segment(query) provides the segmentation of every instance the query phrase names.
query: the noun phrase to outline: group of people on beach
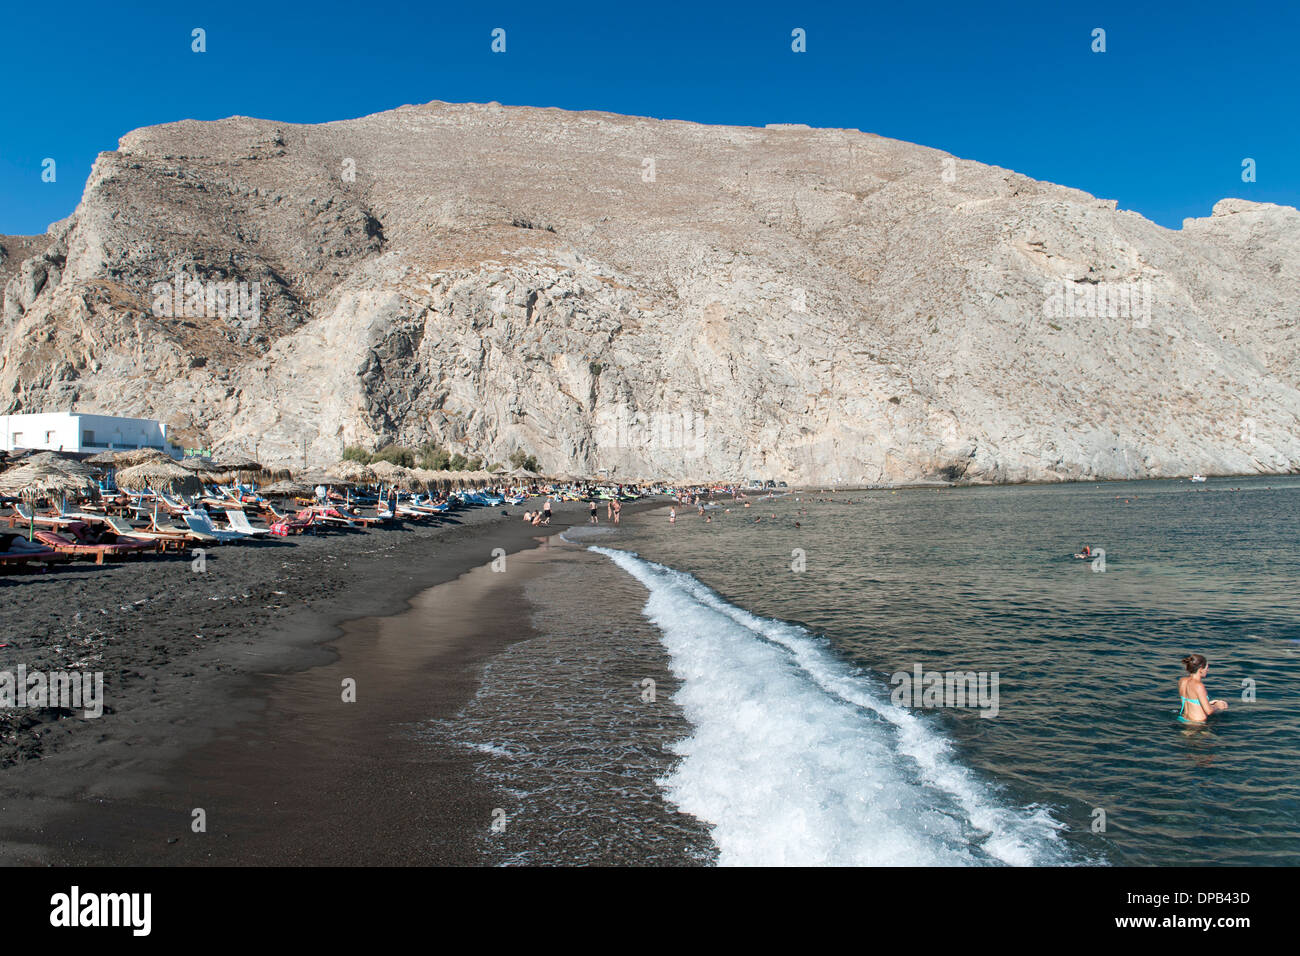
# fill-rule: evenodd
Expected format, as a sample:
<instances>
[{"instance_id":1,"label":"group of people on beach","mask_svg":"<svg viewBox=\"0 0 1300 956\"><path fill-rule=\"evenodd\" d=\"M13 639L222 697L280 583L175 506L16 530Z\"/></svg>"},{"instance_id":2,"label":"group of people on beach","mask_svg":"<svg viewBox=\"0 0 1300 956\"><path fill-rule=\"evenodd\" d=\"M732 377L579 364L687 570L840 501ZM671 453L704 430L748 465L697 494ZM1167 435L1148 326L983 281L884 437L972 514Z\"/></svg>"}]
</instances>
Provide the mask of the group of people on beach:
<instances>
[{"instance_id":1,"label":"group of people on beach","mask_svg":"<svg viewBox=\"0 0 1300 956\"><path fill-rule=\"evenodd\" d=\"M613 524L618 525L621 519L622 504L619 499L615 498L607 500L607 517ZM594 498L589 501L589 522L594 525L599 524L597 499Z\"/></svg>"},{"instance_id":2,"label":"group of people on beach","mask_svg":"<svg viewBox=\"0 0 1300 956\"><path fill-rule=\"evenodd\" d=\"M553 507L553 500L549 495L546 499L542 509L536 512L525 511L523 517L524 522L536 526L549 525L552 519Z\"/></svg>"}]
</instances>

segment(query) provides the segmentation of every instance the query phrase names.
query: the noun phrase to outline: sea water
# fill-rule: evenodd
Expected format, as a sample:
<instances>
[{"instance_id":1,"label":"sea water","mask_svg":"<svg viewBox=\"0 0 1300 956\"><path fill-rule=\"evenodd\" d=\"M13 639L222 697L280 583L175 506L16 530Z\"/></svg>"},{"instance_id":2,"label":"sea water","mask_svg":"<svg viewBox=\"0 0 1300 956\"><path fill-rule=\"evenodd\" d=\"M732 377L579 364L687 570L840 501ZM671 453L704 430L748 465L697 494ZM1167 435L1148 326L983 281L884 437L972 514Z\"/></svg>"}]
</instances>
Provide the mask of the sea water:
<instances>
[{"instance_id":1,"label":"sea water","mask_svg":"<svg viewBox=\"0 0 1300 956\"><path fill-rule=\"evenodd\" d=\"M1300 613L1300 480L1276 478L792 494L773 500L726 501L707 523L687 509L670 525L665 509L631 517L621 528L573 529L530 595L539 634L491 663L476 701L449 731L483 752L482 772L509 804L513 828L487 840L500 862L597 862L876 865L1294 864L1300 857ZM1195 651L1211 659L1206 688L1231 708L1201 728L1177 722L1180 658ZM996 690L996 702L899 696L904 674L977 674ZM1106 550L1105 563L1073 559L1082 543Z\"/></svg>"},{"instance_id":2,"label":"sea water","mask_svg":"<svg viewBox=\"0 0 1300 956\"><path fill-rule=\"evenodd\" d=\"M1300 855L1300 480L1277 478L804 494L729 504L708 523L695 516L644 521L604 554L648 588L646 617L656 624L683 685L677 697L693 730L676 748L682 759L664 784L671 801L711 824L722 862L938 863L1295 864ZM893 677L917 670L998 675L998 710L991 719L972 706L899 707ZM1202 728L1176 722L1181 657L1196 651L1210 658L1207 689L1231 708ZM1106 550L1105 563L1073 559L1082 544Z\"/></svg>"}]
</instances>

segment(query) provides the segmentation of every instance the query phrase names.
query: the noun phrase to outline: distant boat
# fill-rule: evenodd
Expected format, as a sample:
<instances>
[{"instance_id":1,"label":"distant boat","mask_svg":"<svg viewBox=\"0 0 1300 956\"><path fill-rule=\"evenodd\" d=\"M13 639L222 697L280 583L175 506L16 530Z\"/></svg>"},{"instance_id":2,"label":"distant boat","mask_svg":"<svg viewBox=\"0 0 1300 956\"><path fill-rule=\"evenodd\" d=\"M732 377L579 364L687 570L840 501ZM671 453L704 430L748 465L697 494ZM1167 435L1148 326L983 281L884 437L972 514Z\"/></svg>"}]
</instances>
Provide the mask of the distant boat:
<instances>
[{"instance_id":1,"label":"distant boat","mask_svg":"<svg viewBox=\"0 0 1300 956\"><path fill-rule=\"evenodd\" d=\"M1207 480L1206 476L1199 474L1194 474L1190 479L1190 481L1195 482L1206 482Z\"/></svg>"}]
</instances>

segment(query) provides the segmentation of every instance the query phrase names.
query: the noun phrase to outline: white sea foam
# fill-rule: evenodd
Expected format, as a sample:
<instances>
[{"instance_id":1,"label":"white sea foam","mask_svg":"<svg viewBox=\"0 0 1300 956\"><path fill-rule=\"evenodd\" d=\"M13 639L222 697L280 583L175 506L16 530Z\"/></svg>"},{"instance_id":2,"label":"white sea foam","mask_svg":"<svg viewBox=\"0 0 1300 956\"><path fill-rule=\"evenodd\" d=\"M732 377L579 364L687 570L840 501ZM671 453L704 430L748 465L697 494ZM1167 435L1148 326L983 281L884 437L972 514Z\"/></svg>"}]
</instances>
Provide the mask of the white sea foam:
<instances>
[{"instance_id":1,"label":"white sea foam","mask_svg":"<svg viewBox=\"0 0 1300 956\"><path fill-rule=\"evenodd\" d=\"M645 560L629 552L593 546L642 583L651 592L643 613L661 630L672 670L683 684L674 698L694 729L676 748L682 760L661 784L677 807L712 825L721 865L878 865L1057 864L1071 862L1058 831L1063 828L1044 807L1009 807L992 786L952 759L950 744L932 720L892 704L885 686L843 664L821 640L802 628L753 614L731 604L690 575Z\"/></svg>"}]
</instances>

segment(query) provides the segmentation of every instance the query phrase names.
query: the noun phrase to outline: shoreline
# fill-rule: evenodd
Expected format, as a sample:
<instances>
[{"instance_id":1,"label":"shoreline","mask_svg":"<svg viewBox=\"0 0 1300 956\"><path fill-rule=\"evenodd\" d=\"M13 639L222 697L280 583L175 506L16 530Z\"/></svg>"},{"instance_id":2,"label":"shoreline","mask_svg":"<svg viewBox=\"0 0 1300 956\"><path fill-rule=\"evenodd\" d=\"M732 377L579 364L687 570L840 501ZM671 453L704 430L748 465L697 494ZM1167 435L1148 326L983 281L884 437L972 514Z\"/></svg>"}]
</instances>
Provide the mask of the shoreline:
<instances>
[{"instance_id":1,"label":"shoreline","mask_svg":"<svg viewBox=\"0 0 1300 956\"><path fill-rule=\"evenodd\" d=\"M1191 483L1191 475L1180 476L1114 477L1072 478L1057 480L997 481L952 481L944 479L919 480L895 484L858 484L829 487L818 485L791 485L785 489L740 489L743 494L762 495L770 492L789 493L820 493L824 494L854 491L879 491L949 489L971 489L1017 487L1054 487L1074 485L1092 485L1141 482L1168 482ZM1205 478L1212 480L1241 480L1297 477L1300 472L1271 472L1267 473L1230 473L1222 474L1206 473Z\"/></svg>"},{"instance_id":2,"label":"shoreline","mask_svg":"<svg viewBox=\"0 0 1300 956\"><path fill-rule=\"evenodd\" d=\"M271 683L337 664L351 625L402 615L425 592L491 563L496 547L511 555L543 546L546 539L586 520L586 502L558 503L552 524L544 529L524 525L520 517L531 502L517 508L475 509L444 525L341 535L213 549L205 574L192 573L188 560L125 564L63 574L42 575L6 582L5 597L21 596L5 614L15 638L0 653L0 670L23 661L31 671L78 664L105 672L105 716L94 720L30 713L5 715L10 724L29 722L26 752L7 733L0 771L0 863L42 863L66 852L69 863L85 860L84 831L62 824L93 808L131 800L168 777L178 763L232 728L265 719ZM455 657L456 680L490 656L487 642L473 648L444 648ZM74 575L75 591L51 607L50 586L66 586ZM655 500L625 504L625 515L663 504ZM447 701L465 689L448 676L443 682ZM147 584L150 597L131 599ZM528 620L511 620L521 634ZM65 841L57 855L52 842ZM124 837L119 826L106 831Z\"/></svg>"}]
</instances>

